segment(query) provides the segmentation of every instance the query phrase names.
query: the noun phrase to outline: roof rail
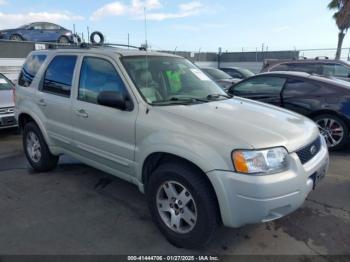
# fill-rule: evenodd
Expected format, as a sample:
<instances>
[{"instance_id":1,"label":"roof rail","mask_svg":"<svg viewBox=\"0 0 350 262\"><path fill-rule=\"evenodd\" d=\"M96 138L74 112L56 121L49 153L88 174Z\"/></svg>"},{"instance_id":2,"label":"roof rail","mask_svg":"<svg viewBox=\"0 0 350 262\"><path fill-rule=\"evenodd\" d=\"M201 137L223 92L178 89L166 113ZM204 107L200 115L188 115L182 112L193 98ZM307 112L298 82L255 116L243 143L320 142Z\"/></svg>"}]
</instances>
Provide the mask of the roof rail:
<instances>
[{"instance_id":1,"label":"roof rail","mask_svg":"<svg viewBox=\"0 0 350 262\"><path fill-rule=\"evenodd\" d=\"M86 43L82 43L80 44L71 44L67 45L57 44L49 44L47 48L50 49L88 49L92 46Z\"/></svg>"},{"instance_id":2,"label":"roof rail","mask_svg":"<svg viewBox=\"0 0 350 262\"><path fill-rule=\"evenodd\" d=\"M318 56L314 59L317 60L321 60L322 59L329 60L329 57L325 56Z\"/></svg>"},{"instance_id":3,"label":"roof rail","mask_svg":"<svg viewBox=\"0 0 350 262\"><path fill-rule=\"evenodd\" d=\"M144 47L139 47L131 45L123 44L109 43L105 43L107 44L104 44L96 47L121 47L132 48L140 50L146 51L148 50Z\"/></svg>"},{"instance_id":4,"label":"roof rail","mask_svg":"<svg viewBox=\"0 0 350 262\"><path fill-rule=\"evenodd\" d=\"M113 47L120 47L133 48L144 51L147 51L147 47L143 46L139 47L130 45L114 43L104 43L105 37L104 39L104 35L100 32L96 31L91 34L90 39L91 43L86 43L84 42L80 44L69 44L65 45L59 44L50 44L48 45L48 49L85 49L94 48ZM98 36L100 41L96 41L95 36Z\"/></svg>"}]
</instances>

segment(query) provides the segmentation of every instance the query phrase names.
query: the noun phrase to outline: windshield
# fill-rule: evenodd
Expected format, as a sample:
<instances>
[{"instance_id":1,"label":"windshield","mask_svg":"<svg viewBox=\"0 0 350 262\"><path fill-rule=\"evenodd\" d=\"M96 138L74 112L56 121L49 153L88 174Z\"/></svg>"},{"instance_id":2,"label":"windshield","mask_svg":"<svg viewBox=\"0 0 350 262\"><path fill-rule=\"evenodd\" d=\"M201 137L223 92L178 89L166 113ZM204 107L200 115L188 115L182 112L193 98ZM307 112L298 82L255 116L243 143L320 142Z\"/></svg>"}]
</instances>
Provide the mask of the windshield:
<instances>
[{"instance_id":1,"label":"windshield","mask_svg":"<svg viewBox=\"0 0 350 262\"><path fill-rule=\"evenodd\" d=\"M224 99L227 94L222 89L197 67L187 60L183 58L155 56L138 56L136 57L123 57L122 62L125 68L133 82L146 101L151 104L167 104L178 103L182 101L193 102L207 102L211 101L213 97Z\"/></svg>"},{"instance_id":2,"label":"windshield","mask_svg":"<svg viewBox=\"0 0 350 262\"><path fill-rule=\"evenodd\" d=\"M4 77L4 76L0 74L0 90L11 90L13 87L12 83Z\"/></svg>"},{"instance_id":3,"label":"windshield","mask_svg":"<svg viewBox=\"0 0 350 262\"><path fill-rule=\"evenodd\" d=\"M233 78L230 75L220 70L213 68L204 68L206 69L201 69L205 72L211 77L215 80L229 79Z\"/></svg>"}]
</instances>

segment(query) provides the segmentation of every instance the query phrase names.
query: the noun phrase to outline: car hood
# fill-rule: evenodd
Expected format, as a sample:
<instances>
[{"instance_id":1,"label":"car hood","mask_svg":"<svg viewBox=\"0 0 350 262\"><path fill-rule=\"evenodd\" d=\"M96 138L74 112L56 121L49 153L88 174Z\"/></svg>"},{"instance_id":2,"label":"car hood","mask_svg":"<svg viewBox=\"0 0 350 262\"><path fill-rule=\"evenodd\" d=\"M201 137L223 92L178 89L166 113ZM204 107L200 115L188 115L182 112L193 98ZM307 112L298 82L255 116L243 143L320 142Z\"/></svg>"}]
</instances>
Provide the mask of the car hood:
<instances>
[{"instance_id":1,"label":"car hood","mask_svg":"<svg viewBox=\"0 0 350 262\"><path fill-rule=\"evenodd\" d=\"M212 136L225 138L227 143L233 143L232 148L238 145L245 145L245 148L253 148L257 149L273 147L283 146L290 152L294 152L309 143L319 135L318 128L310 119L295 113L277 107L246 99L240 98L231 99L206 103L190 106L171 106L161 108L171 114L175 115L184 121L184 123L192 122L194 126L199 127L203 133L210 130ZM197 133L200 134L200 132L197 127Z\"/></svg>"},{"instance_id":2,"label":"car hood","mask_svg":"<svg viewBox=\"0 0 350 262\"><path fill-rule=\"evenodd\" d=\"M13 107L14 107L13 96L13 90L0 90L0 108Z\"/></svg>"}]
</instances>

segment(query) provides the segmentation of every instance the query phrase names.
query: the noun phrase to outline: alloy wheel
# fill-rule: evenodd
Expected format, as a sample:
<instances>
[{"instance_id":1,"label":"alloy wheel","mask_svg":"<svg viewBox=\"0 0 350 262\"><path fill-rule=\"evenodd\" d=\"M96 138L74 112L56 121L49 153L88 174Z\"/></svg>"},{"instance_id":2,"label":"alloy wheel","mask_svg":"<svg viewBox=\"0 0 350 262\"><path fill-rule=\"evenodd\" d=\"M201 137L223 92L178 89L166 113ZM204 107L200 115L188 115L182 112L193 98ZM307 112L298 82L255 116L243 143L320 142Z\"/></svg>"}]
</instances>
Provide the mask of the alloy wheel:
<instances>
[{"instance_id":1,"label":"alloy wheel","mask_svg":"<svg viewBox=\"0 0 350 262\"><path fill-rule=\"evenodd\" d=\"M344 129L341 123L340 123L334 119L328 118L323 118L316 121L316 122L321 133L324 137L327 143L328 147L332 148L340 144L344 137Z\"/></svg>"},{"instance_id":2,"label":"alloy wheel","mask_svg":"<svg viewBox=\"0 0 350 262\"><path fill-rule=\"evenodd\" d=\"M38 163L41 159L41 147L38 136L33 132L29 132L27 135L26 140L26 147L28 154L30 158L33 162Z\"/></svg>"},{"instance_id":3,"label":"alloy wheel","mask_svg":"<svg viewBox=\"0 0 350 262\"><path fill-rule=\"evenodd\" d=\"M185 234L191 231L195 227L197 220L197 209L195 201L193 197L186 187L179 183L174 181L167 181L160 186L157 193L156 199L158 212L162 220L166 225L169 228L176 233Z\"/></svg>"}]
</instances>

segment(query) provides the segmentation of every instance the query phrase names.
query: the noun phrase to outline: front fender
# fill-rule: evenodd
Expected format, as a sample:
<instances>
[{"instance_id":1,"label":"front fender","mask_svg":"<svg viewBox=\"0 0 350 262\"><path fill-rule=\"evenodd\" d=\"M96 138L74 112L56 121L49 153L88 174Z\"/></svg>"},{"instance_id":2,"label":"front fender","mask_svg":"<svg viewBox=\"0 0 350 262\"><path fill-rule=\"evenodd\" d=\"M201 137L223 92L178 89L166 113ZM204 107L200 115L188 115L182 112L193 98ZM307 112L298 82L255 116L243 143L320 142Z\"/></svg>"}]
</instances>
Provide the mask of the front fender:
<instances>
[{"instance_id":1,"label":"front fender","mask_svg":"<svg viewBox=\"0 0 350 262\"><path fill-rule=\"evenodd\" d=\"M168 153L185 159L191 162L200 168L205 173L210 171L219 169L224 170L228 170L233 169L228 166L227 159L224 159L220 153L215 149L209 145L198 140L193 136L185 136L180 134L167 132L165 133L157 132L138 143L137 145L135 158L137 163L136 168L136 178L140 183L142 180L142 174L143 166L148 156L154 153Z\"/></svg>"}]
</instances>

